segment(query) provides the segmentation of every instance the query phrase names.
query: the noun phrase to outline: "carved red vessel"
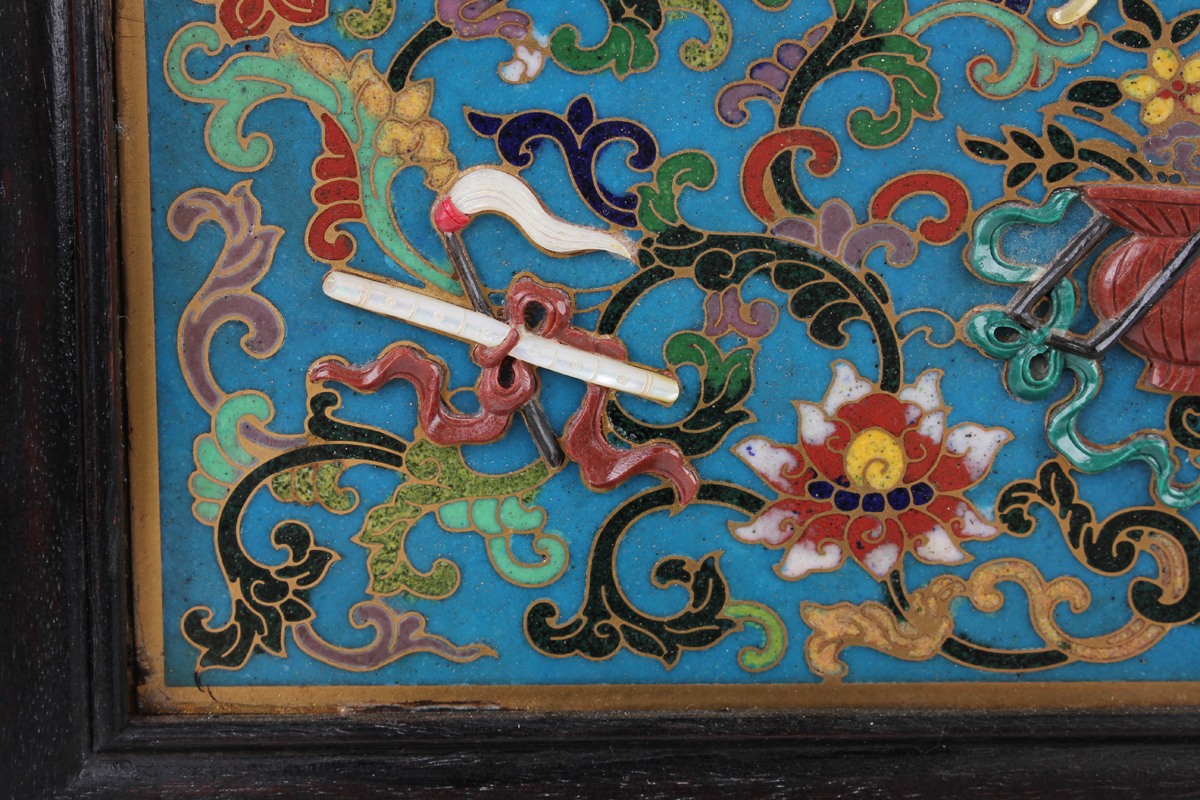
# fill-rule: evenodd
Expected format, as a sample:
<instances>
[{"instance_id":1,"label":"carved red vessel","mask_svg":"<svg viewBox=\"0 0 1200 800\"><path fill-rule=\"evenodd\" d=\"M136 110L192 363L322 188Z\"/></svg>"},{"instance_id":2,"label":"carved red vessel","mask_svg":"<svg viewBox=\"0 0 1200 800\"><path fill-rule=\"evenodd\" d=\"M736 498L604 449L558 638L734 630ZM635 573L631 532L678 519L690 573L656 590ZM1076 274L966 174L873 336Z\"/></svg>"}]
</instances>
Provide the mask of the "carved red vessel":
<instances>
[{"instance_id":1,"label":"carved red vessel","mask_svg":"<svg viewBox=\"0 0 1200 800\"><path fill-rule=\"evenodd\" d=\"M1112 319L1134 300L1141 288L1163 269L1193 233L1200 229L1200 189L1165 187L1138 187L1103 185L1086 187L1085 194L1093 207L1134 234L1105 252L1093 273L1089 293L1095 309L1103 318ZM1124 343L1150 361L1145 383L1164 390L1193 393L1200 390L1200 274L1189 268L1167 294L1124 337Z\"/></svg>"}]
</instances>

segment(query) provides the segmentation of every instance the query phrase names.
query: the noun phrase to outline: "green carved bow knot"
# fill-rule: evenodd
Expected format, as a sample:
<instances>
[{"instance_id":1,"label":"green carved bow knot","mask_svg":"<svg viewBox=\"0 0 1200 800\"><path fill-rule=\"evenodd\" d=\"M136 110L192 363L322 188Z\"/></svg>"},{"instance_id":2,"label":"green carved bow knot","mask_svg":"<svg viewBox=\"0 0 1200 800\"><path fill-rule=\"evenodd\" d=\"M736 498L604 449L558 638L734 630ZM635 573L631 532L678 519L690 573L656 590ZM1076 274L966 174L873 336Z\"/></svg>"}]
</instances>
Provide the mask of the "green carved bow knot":
<instances>
[{"instance_id":1,"label":"green carved bow knot","mask_svg":"<svg viewBox=\"0 0 1200 800\"><path fill-rule=\"evenodd\" d=\"M1074 317L1076 304L1074 290L1069 281L1063 281L1056 286L1051 295L1051 316L1041 328L1030 330L1009 318L1003 310L997 308L983 309L970 317L967 324L967 335L987 356L1005 360L1004 375L1006 386L1016 398L1027 401L1039 401L1053 392L1061 380L1064 366L1064 354L1046 344L1051 331L1068 329Z\"/></svg>"}]
</instances>

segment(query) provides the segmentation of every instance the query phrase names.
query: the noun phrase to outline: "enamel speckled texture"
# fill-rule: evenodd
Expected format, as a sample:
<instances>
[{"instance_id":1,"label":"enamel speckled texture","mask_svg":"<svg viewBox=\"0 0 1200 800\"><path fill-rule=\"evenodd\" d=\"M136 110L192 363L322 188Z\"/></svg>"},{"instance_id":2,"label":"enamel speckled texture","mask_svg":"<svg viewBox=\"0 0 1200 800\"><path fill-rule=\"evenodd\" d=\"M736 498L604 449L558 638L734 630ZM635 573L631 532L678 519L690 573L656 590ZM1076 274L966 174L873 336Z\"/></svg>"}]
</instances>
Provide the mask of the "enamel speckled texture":
<instances>
[{"instance_id":1,"label":"enamel speckled texture","mask_svg":"<svg viewBox=\"0 0 1200 800\"><path fill-rule=\"evenodd\" d=\"M400 0L177 0L145 6L123 2L120 89L133 490L136 624L144 711L251 711L429 702L537 709L851 706L1044 707L1196 703L1200 612L1200 406L1192 263L1200 252L1195 215L1200 177L1191 159L1200 136L1200 10L1128 0L1049 5L1039 0L635 0Z\"/></svg>"}]
</instances>

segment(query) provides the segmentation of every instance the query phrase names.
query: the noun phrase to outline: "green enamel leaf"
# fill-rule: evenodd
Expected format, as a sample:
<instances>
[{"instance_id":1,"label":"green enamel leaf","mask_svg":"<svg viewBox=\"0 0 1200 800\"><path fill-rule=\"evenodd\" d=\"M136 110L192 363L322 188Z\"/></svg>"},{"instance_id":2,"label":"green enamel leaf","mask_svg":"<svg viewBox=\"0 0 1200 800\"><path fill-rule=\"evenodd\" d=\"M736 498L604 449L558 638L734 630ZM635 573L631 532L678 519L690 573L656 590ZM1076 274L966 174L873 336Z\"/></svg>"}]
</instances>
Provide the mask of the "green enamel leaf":
<instances>
[{"instance_id":1,"label":"green enamel leaf","mask_svg":"<svg viewBox=\"0 0 1200 800\"><path fill-rule=\"evenodd\" d=\"M719 349L709 340L696 333L685 331L672 336L668 341L665 352L668 363L673 365L692 364L700 368L703 376L702 402L711 403L725 393L741 398L748 394L752 379L752 351L747 348L733 351L728 357L724 357Z\"/></svg>"},{"instance_id":2,"label":"green enamel leaf","mask_svg":"<svg viewBox=\"0 0 1200 800\"><path fill-rule=\"evenodd\" d=\"M906 10L906 0L879 0L871 10L861 31L861 36L866 37L881 33L888 33L896 29L904 17Z\"/></svg>"},{"instance_id":3,"label":"green enamel leaf","mask_svg":"<svg viewBox=\"0 0 1200 800\"><path fill-rule=\"evenodd\" d=\"M1078 164L1070 162L1061 162L1054 165L1047 170L1045 179L1047 183L1055 183L1064 179L1077 171L1079 167Z\"/></svg>"},{"instance_id":4,"label":"green enamel leaf","mask_svg":"<svg viewBox=\"0 0 1200 800\"><path fill-rule=\"evenodd\" d=\"M1170 36L1172 43L1179 44L1188 40L1195 32L1200 25L1200 14L1190 14L1180 18L1173 23Z\"/></svg>"},{"instance_id":5,"label":"green enamel leaf","mask_svg":"<svg viewBox=\"0 0 1200 800\"><path fill-rule=\"evenodd\" d=\"M316 497L323 506L333 512L345 512L351 510L357 502L357 494L351 490L342 490L337 484L337 480L343 469L341 462L326 462L317 468L314 480Z\"/></svg>"},{"instance_id":6,"label":"green enamel leaf","mask_svg":"<svg viewBox=\"0 0 1200 800\"><path fill-rule=\"evenodd\" d=\"M653 65L657 57L657 49L651 37L651 29L639 19L626 18L611 26L604 42L594 48L583 48L578 45L579 34L577 29L567 24L556 30L551 39L551 53L558 63L571 71L583 73L594 73L610 67L620 79L630 72L644 71Z\"/></svg>"},{"instance_id":7,"label":"green enamel leaf","mask_svg":"<svg viewBox=\"0 0 1200 800\"><path fill-rule=\"evenodd\" d=\"M1046 129L1048 140L1053 148L1061 157L1069 159L1074 157L1075 151L1073 140L1069 133L1056 125L1050 124Z\"/></svg>"},{"instance_id":8,"label":"green enamel leaf","mask_svg":"<svg viewBox=\"0 0 1200 800\"><path fill-rule=\"evenodd\" d=\"M1151 40L1142 34L1131 30L1121 30L1112 35L1113 41L1125 47L1133 49L1148 49L1152 44Z\"/></svg>"},{"instance_id":9,"label":"green enamel leaf","mask_svg":"<svg viewBox=\"0 0 1200 800\"><path fill-rule=\"evenodd\" d=\"M384 33L391 24L395 16L396 9L395 0L373 0L369 12L365 14L357 9L349 9L339 18L339 22L352 34L357 37L367 39L377 37Z\"/></svg>"},{"instance_id":10,"label":"green enamel leaf","mask_svg":"<svg viewBox=\"0 0 1200 800\"><path fill-rule=\"evenodd\" d=\"M1158 14L1152 6L1144 0L1122 0L1121 7L1124 14L1127 18L1145 25L1152 39L1159 39L1162 35L1162 21Z\"/></svg>"},{"instance_id":11,"label":"green enamel leaf","mask_svg":"<svg viewBox=\"0 0 1200 800\"><path fill-rule=\"evenodd\" d=\"M1037 168L1035 164L1026 162L1016 165L1009 170L1005 183L1008 188L1015 188L1020 186L1034 174Z\"/></svg>"},{"instance_id":12,"label":"green enamel leaf","mask_svg":"<svg viewBox=\"0 0 1200 800\"><path fill-rule=\"evenodd\" d=\"M295 499L295 496L291 471L278 474L272 478L270 485L270 490L275 497L281 501L287 502Z\"/></svg>"},{"instance_id":13,"label":"green enamel leaf","mask_svg":"<svg viewBox=\"0 0 1200 800\"><path fill-rule=\"evenodd\" d=\"M1077 103L1097 108L1106 108L1115 105L1123 100L1124 96L1116 81L1106 80L1085 80L1073 84L1066 93L1066 99L1070 102Z\"/></svg>"},{"instance_id":14,"label":"green enamel leaf","mask_svg":"<svg viewBox=\"0 0 1200 800\"><path fill-rule=\"evenodd\" d=\"M990 142L982 140L966 140L964 143L965 148L973 155L981 159L1000 162L1008 160L1010 157L1008 153L996 145Z\"/></svg>"},{"instance_id":15,"label":"green enamel leaf","mask_svg":"<svg viewBox=\"0 0 1200 800\"><path fill-rule=\"evenodd\" d=\"M756 628L762 635L762 645L758 647L746 647L739 651L738 660L743 669L753 672L760 672L772 668L782 660L787 644L787 630L778 614L765 606L755 603L733 601L723 609L727 616L741 621L743 629Z\"/></svg>"},{"instance_id":16,"label":"green enamel leaf","mask_svg":"<svg viewBox=\"0 0 1200 800\"><path fill-rule=\"evenodd\" d=\"M640 444L656 439L664 439L674 442L686 456L695 456L710 452L718 447L732 428L753 417L740 406L749 394L753 381L753 349L747 348L737 349L726 355L712 342L695 332L683 331L669 338L665 351L667 361L674 366L694 365L702 372L701 392L695 407L687 418L674 425L662 426L645 424L629 416L615 399L609 402L606 411L615 433L631 443Z\"/></svg>"},{"instance_id":17,"label":"green enamel leaf","mask_svg":"<svg viewBox=\"0 0 1200 800\"><path fill-rule=\"evenodd\" d=\"M1020 149L1033 158L1040 159L1044 157L1045 152L1038 141L1024 131L1014 130L1009 133L1011 139Z\"/></svg>"},{"instance_id":18,"label":"green enamel leaf","mask_svg":"<svg viewBox=\"0 0 1200 800\"><path fill-rule=\"evenodd\" d=\"M889 54L880 54L862 58L859 63L863 68L878 72L888 77L893 91L894 110L881 117L866 109L857 110L849 116L849 131L856 140L869 147L883 147L894 143L907 134L911 127L914 114L927 119L934 119L937 115L935 106L938 90L937 80L928 69L904 56Z\"/></svg>"},{"instance_id":19,"label":"green enamel leaf","mask_svg":"<svg viewBox=\"0 0 1200 800\"><path fill-rule=\"evenodd\" d=\"M440 446L421 438L408 449L406 463L409 473L420 482L407 482L398 487L390 502L372 509L355 541L371 550L368 562L371 579L371 593L392 594L403 591L425 597L445 597L457 589L459 579L457 567L447 559L438 559L429 573L422 573L413 567L404 550L404 539L413 524L423 515L433 510L444 529L455 531L475 529L487 536L507 536L510 530L535 530L546 520L542 509L523 507L517 496L532 500L532 494L549 478L549 470L541 460L515 473L497 476L481 475L466 467L458 448Z\"/></svg>"},{"instance_id":20,"label":"green enamel leaf","mask_svg":"<svg viewBox=\"0 0 1200 800\"><path fill-rule=\"evenodd\" d=\"M190 485L193 495L199 498L205 498L213 500L223 500L229 492L228 488L215 483L200 473L193 473L190 480Z\"/></svg>"},{"instance_id":21,"label":"green enamel leaf","mask_svg":"<svg viewBox=\"0 0 1200 800\"><path fill-rule=\"evenodd\" d=\"M732 26L729 16L723 7L715 0L664 0L664 8L684 10L695 14L705 21L710 33L708 44L703 43L696 39L690 39L680 47L680 58L691 69L700 71L713 68L723 60L729 51L732 35Z\"/></svg>"},{"instance_id":22,"label":"green enamel leaf","mask_svg":"<svg viewBox=\"0 0 1200 800\"><path fill-rule=\"evenodd\" d=\"M702 190L711 186L716 176L716 165L707 154L695 151L688 151L674 154L662 162L656 171L654 183L638 185L635 189L640 198L638 209L639 223L648 230L660 232L680 222L677 206L678 195L686 184Z\"/></svg>"}]
</instances>

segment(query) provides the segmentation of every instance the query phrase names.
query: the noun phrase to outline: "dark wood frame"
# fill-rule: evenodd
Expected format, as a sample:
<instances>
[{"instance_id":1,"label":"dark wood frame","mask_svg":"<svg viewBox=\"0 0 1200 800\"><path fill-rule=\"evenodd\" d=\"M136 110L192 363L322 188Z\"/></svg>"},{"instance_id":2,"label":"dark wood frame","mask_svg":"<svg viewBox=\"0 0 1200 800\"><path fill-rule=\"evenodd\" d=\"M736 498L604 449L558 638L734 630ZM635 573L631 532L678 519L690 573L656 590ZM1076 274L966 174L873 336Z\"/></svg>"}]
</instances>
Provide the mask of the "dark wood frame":
<instances>
[{"instance_id":1,"label":"dark wood frame","mask_svg":"<svg viewBox=\"0 0 1200 800\"><path fill-rule=\"evenodd\" d=\"M0 378L6 409L0 423L0 612L5 620L0 655L0 797L283 796L556 796L820 797L902 795L1107 797L1200 796L1200 711L1174 709L1095 713L946 713L883 712L527 714L488 709L391 708L339 716L223 717L146 717L132 710L127 537L117 226L110 6L103 0L6 1L0 58L7 89L0 96L0 300Z\"/></svg>"}]
</instances>

